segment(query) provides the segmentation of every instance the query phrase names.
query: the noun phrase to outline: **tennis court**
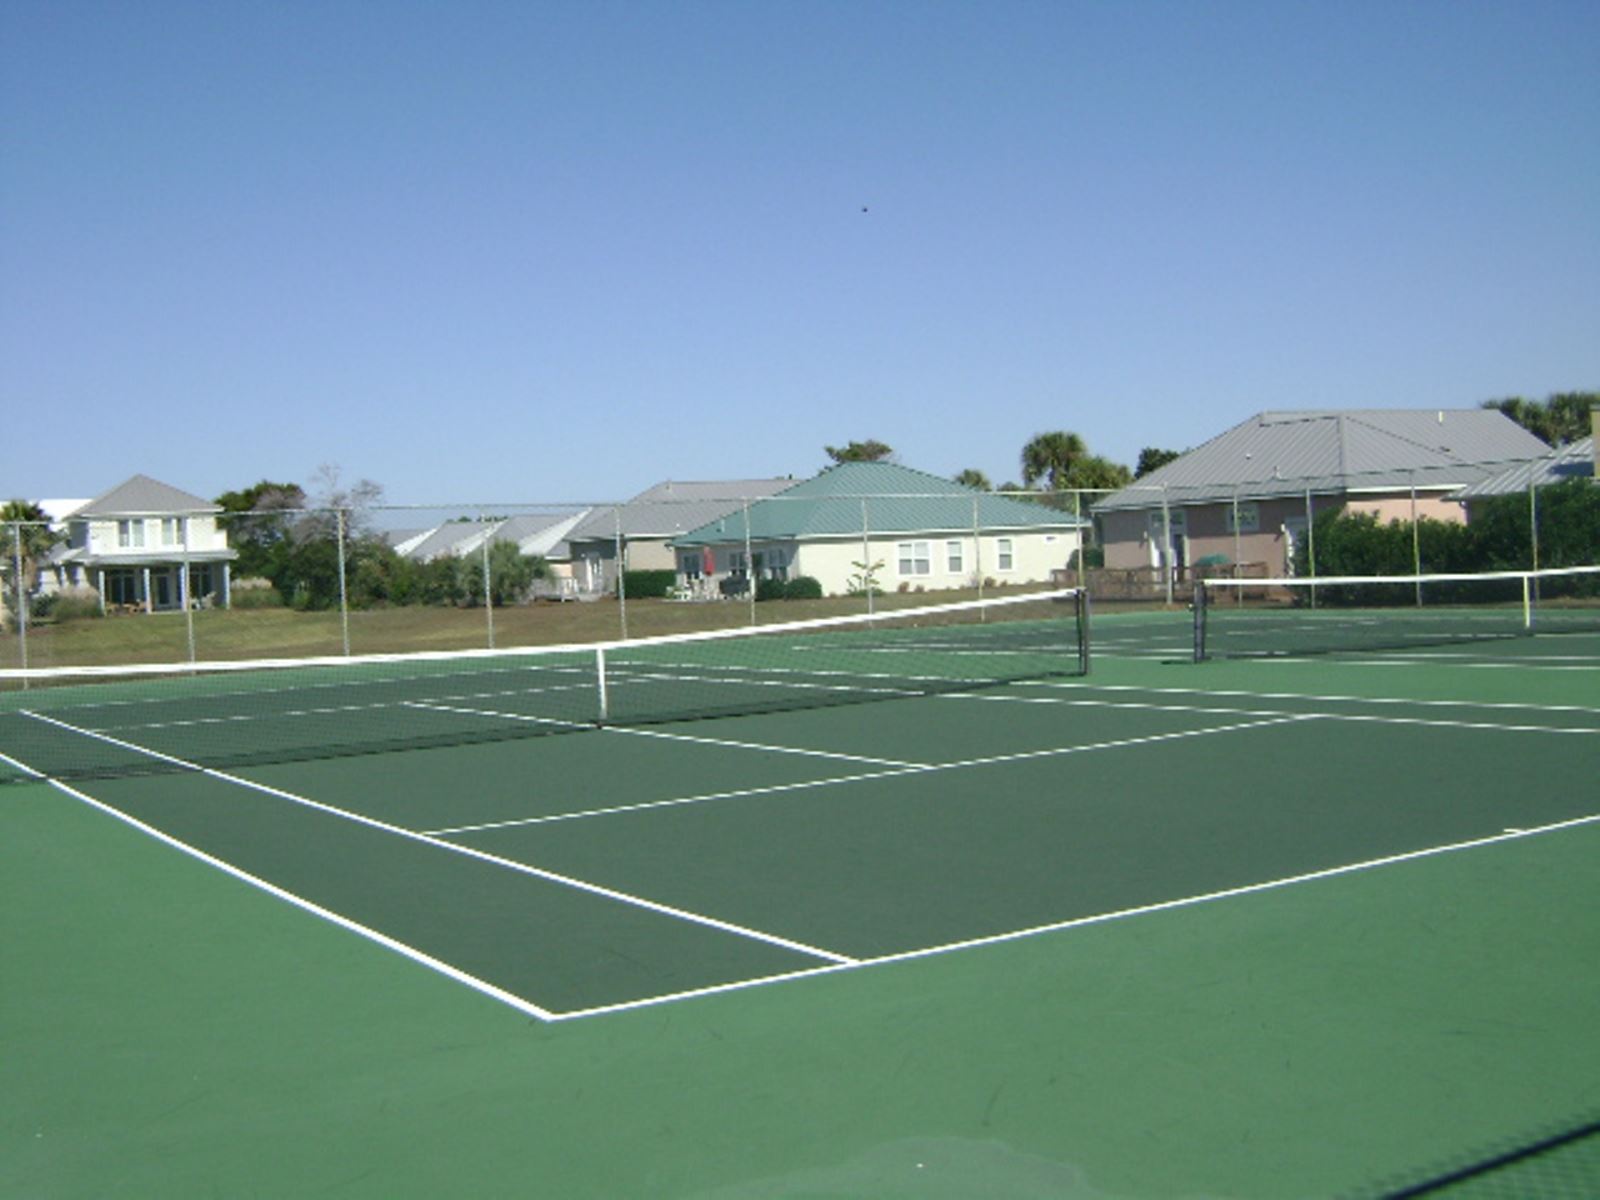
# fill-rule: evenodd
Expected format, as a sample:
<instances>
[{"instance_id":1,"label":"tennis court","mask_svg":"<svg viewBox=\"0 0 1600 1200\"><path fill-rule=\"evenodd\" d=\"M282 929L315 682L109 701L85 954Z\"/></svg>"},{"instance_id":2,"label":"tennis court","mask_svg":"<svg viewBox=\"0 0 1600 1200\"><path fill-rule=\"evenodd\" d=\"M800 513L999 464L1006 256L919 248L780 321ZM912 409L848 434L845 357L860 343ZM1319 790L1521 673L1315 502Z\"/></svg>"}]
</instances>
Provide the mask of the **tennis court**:
<instances>
[{"instance_id":1,"label":"tennis court","mask_svg":"<svg viewBox=\"0 0 1600 1200\"><path fill-rule=\"evenodd\" d=\"M530 1194L572 1196L1248 1196L1385 1194L1592 1123L1600 1113L1594 996L1600 995L1600 636L1585 633L1313 658L1189 663L1185 613L1097 616L1089 675L1068 621L1031 619L963 631L935 622L844 645L788 642L776 660L719 641L662 646L591 678L585 653L531 684L458 678L459 658L394 670L333 702L308 702L308 680L262 688L229 674L160 696L139 680L37 694L4 714L11 785L0 788L8 913L6 1051L14 1154L0 1172L8 1194ZM585 720L595 707L639 722Z\"/></svg>"}]
</instances>

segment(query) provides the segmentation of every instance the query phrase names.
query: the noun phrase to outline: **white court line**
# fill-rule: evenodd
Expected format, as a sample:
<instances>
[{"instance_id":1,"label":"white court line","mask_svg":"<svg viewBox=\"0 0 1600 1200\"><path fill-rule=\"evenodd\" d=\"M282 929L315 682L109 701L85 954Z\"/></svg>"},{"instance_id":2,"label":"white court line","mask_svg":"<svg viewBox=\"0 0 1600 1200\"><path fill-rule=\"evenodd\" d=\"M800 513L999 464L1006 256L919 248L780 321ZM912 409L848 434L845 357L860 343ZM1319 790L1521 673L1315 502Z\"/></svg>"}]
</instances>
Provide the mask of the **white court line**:
<instances>
[{"instance_id":1,"label":"white court line","mask_svg":"<svg viewBox=\"0 0 1600 1200\"><path fill-rule=\"evenodd\" d=\"M597 726L513 713L448 706L419 702L406 702L406 707L538 724L557 724L577 730L593 730L600 733L649 738L771 753L836 760L901 768L920 767L928 764L923 764L836 752L674 733L658 730L624 726L603 725Z\"/></svg>"},{"instance_id":2,"label":"white court line","mask_svg":"<svg viewBox=\"0 0 1600 1200\"><path fill-rule=\"evenodd\" d=\"M40 775L41 780L61 792L201 862L310 914L394 952L409 960L527 1015L546 1022L560 1020L560 1014L542 1007L432 956L427 953L311 901L180 840L64 782Z\"/></svg>"},{"instance_id":3,"label":"white court line","mask_svg":"<svg viewBox=\"0 0 1600 1200\"><path fill-rule=\"evenodd\" d=\"M1388 653L1382 658L1361 659L1355 658L1342 658L1335 660L1340 666L1369 667L1397 667L1414 668L1422 663L1471 669L1488 670L1593 671L1600 662L1600 656L1582 663L1552 662L1547 658L1512 661L1486 660L1454 661L1442 655L1417 654L1409 659ZM1287 655L1264 655L1231 660L1274 664L1305 663L1306 658Z\"/></svg>"},{"instance_id":4,"label":"white court line","mask_svg":"<svg viewBox=\"0 0 1600 1200\"><path fill-rule=\"evenodd\" d=\"M778 975L659 995L616 1004L559 1012L553 1021L577 1020L662 1005L722 993L753 989L787 981L884 966L1008 943L1050 934L1257 894L1429 858L1556 832L1600 822L1600 813L1537 827L1507 830L1500 834L1390 855L1345 865L1135 907L1056 922L882 956L862 958L850 963L805 969Z\"/></svg>"},{"instance_id":5,"label":"white court line","mask_svg":"<svg viewBox=\"0 0 1600 1200\"><path fill-rule=\"evenodd\" d=\"M29 710L18 710L21 714L62 729L131 750L226 783L233 784L429 846L645 910L837 963L855 961L847 956L704 915L505 858L329 805L291 792L197 764L91 730L85 730Z\"/></svg>"},{"instance_id":6,"label":"white court line","mask_svg":"<svg viewBox=\"0 0 1600 1200\"><path fill-rule=\"evenodd\" d=\"M1326 703L1351 703L1427 707L1478 708L1493 710L1521 710L1600 713L1600 705L1560 705L1539 703L1453 700L1447 699L1411 699L1395 697L1370 697L1357 695L1177 687L1155 687L1125 684L1119 685L1064 681L1022 681L1021 686L1040 687L1063 690L1077 690L1164 695L1191 695L1213 697L1236 697L1259 700L1308 700Z\"/></svg>"},{"instance_id":7,"label":"white court line","mask_svg":"<svg viewBox=\"0 0 1600 1200\"><path fill-rule=\"evenodd\" d=\"M1456 729L1563 734L1600 734L1600 727L1572 727L1438 719L1390 715L1313 711L1293 715L1330 721L1357 722ZM1001 694L951 694L942 699L1095 708L1147 710L1215 715L1269 716L1286 714L1244 709L1128 701L1069 699L1056 697L1032 697Z\"/></svg>"},{"instance_id":8,"label":"white court line","mask_svg":"<svg viewBox=\"0 0 1600 1200\"><path fill-rule=\"evenodd\" d=\"M614 735L651 738L694 744L700 744L765 753L782 754L910 769L925 769L931 764L874 757L764 743L672 733L661 730L622 726L603 726L599 732Z\"/></svg>"},{"instance_id":9,"label":"white court line","mask_svg":"<svg viewBox=\"0 0 1600 1200\"><path fill-rule=\"evenodd\" d=\"M826 788L847 784L948 771L1137 746L1297 722L1314 718L1298 715L1273 715L1269 718L1196 730L1186 730L1076 746L1017 752L948 763L928 764L807 781L754 787L624 805L438 829L427 831L430 836L446 836L633 813L724 800Z\"/></svg>"}]
</instances>

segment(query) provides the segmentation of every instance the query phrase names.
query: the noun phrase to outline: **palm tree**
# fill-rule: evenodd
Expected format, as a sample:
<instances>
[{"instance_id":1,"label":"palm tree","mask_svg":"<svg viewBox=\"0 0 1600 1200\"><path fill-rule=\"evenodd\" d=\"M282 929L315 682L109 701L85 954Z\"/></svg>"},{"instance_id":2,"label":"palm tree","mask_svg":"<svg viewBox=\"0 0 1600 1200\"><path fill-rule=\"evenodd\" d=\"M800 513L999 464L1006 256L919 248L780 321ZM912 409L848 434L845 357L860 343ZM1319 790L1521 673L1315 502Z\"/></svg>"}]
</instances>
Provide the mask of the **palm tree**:
<instances>
[{"instance_id":1,"label":"palm tree","mask_svg":"<svg viewBox=\"0 0 1600 1200\"><path fill-rule=\"evenodd\" d=\"M17 573L17 559L20 554L20 577L11 581L19 601L37 589L40 561L62 537L48 527L46 514L36 504L21 500L10 500L0 507L0 563L0 574L13 575Z\"/></svg>"},{"instance_id":2,"label":"palm tree","mask_svg":"<svg viewBox=\"0 0 1600 1200\"><path fill-rule=\"evenodd\" d=\"M954 476L954 482L962 486L981 491L987 492L992 490L992 485L985 473L978 469L970 468L963 470Z\"/></svg>"},{"instance_id":3,"label":"palm tree","mask_svg":"<svg viewBox=\"0 0 1600 1200\"><path fill-rule=\"evenodd\" d=\"M1080 434L1064 431L1052 431L1038 434L1025 445L1021 454L1022 475L1024 484L1031 486L1041 479L1046 481L1050 491L1059 490L1063 485L1074 463L1087 454L1087 446Z\"/></svg>"}]
</instances>

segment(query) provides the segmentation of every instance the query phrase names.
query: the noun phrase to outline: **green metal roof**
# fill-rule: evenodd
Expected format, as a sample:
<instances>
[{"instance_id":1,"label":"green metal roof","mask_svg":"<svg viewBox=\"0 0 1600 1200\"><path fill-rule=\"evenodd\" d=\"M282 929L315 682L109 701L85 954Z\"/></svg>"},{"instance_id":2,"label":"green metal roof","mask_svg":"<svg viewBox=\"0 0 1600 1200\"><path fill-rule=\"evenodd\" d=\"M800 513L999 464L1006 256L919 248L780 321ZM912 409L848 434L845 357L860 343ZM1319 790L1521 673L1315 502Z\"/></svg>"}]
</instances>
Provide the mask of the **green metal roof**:
<instances>
[{"instance_id":1,"label":"green metal roof","mask_svg":"<svg viewBox=\"0 0 1600 1200\"><path fill-rule=\"evenodd\" d=\"M865 526L873 534L967 532L977 526L985 530L1075 530L1089 521L1044 506L970 489L943 478L890 463L843 463L830 468L775 495L752 502L748 507L750 540L763 541L860 537ZM742 508L672 539L673 545L684 546L741 542L746 538L745 517Z\"/></svg>"}]
</instances>

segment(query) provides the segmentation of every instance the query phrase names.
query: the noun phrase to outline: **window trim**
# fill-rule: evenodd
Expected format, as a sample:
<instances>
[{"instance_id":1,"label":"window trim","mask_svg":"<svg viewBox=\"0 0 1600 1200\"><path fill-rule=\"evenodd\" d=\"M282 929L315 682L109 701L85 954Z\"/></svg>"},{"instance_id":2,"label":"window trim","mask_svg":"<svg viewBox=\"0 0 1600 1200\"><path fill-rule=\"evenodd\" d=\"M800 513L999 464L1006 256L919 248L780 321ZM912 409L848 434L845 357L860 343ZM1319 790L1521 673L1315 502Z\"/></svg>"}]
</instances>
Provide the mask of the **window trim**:
<instances>
[{"instance_id":1,"label":"window trim","mask_svg":"<svg viewBox=\"0 0 1600 1200\"><path fill-rule=\"evenodd\" d=\"M931 542L925 540L897 542L897 575L907 577L926 577L932 574Z\"/></svg>"}]
</instances>

